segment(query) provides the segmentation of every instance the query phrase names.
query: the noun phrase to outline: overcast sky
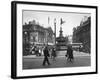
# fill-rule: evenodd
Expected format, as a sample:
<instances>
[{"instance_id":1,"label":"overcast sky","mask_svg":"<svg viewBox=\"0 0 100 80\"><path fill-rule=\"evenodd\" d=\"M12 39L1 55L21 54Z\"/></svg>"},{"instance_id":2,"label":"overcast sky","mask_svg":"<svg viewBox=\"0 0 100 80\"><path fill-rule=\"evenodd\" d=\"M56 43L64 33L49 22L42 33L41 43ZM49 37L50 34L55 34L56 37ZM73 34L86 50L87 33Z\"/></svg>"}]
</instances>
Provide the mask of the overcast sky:
<instances>
[{"instance_id":1,"label":"overcast sky","mask_svg":"<svg viewBox=\"0 0 100 80\"><path fill-rule=\"evenodd\" d=\"M51 26L54 31L54 20L56 17L56 24L57 28L56 26L56 33L58 37L59 35L60 25L60 21L61 17L64 22L65 20L65 22L62 26L63 34L64 36L68 35L72 35L73 29L73 27L75 27L79 26L81 21L82 21L83 18L84 20L84 16L88 16L87 17L91 15L89 14L84 13L86 14L83 13L77 13L65 12L67 13L59 12L50 12L40 11L42 12L36 11L23 11L23 23L24 25L26 21L27 24L29 21L36 20L38 23L39 21L39 24L44 26L45 27ZM49 25L48 22L48 16L49 18Z\"/></svg>"}]
</instances>

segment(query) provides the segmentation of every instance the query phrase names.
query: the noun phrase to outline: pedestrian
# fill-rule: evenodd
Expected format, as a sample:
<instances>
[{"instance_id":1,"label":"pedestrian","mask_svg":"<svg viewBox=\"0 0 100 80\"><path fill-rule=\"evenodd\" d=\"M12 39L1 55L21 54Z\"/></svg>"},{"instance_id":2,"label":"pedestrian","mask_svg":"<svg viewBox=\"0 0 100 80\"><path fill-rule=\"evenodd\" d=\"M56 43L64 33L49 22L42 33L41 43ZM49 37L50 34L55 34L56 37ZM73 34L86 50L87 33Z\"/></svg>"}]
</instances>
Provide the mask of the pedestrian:
<instances>
[{"instance_id":1,"label":"pedestrian","mask_svg":"<svg viewBox=\"0 0 100 80\"><path fill-rule=\"evenodd\" d=\"M71 62L74 60L73 54L73 50L71 46L68 46L67 53L67 58L68 56L67 60Z\"/></svg>"},{"instance_id":2,"label":"pedestrian","mask_svg":"<svg viewBox=\"0 0 100 80\"><path fill-rule=\"evenodd\" d=\"M53 61L56 61L56 58L55 60L56 56L56 51L54 47L52 50L52 53Z\"/></svg>"},{"instance_id":3,"label":"pedestrian","mask_svg":"<svg viewBox=\"0 0 100 80\"><path fill-rule=\"evenodd\" d=\"M41 56L42 51L40 47L39 50L39 56Z\"/></svg>"},{"instance_id":4,"label":"pedestrian","mask_svg":"<svg viewBox=\"0 0 100 80\"><path fill-rule=\"evenodd\" d=\"M41 51L42 49L41 54L41 55L45 54L43 53L44 49L44 47L42 47Z\"/></svg>"},{"instance_id":5,"label":"pedestrian","mask_svg":"<svg viewBox=\"0 0 100 80\"><path fill-rule=\"evenodd\" d=\"M39 56L39 48L37 47L36 46L35 51L36 56Z\"/></svg>"},{"instance_id":6,"label":"pedestrian","mask_svg":"<svg viewBox=\"0 0 100 80\"><path fill-rule=\"evenodd\" d=\"M32 54L35 54L35 46L33 46L30 50L31 55Z\"/></svg>"},{"instance_id":7,"label":"pedestrian","mask_svg":"<svg viewBox=\"0 0 100 80\"><path fill-rule=\"evenodd\" d=\"M48 48L46 46L44 50L43 49L44 55L43 65L44 67L46 62L48 65L50 65L50 63L48 57L50 56L49 53Z\"/></svg>"},{"instance_id":8,"label":"pedestrian","mask_svg":"<svg viewBox=\"0 0 100 80\"><path fill-rule=\"evenodd\" d=\"M52 60L52 49L50 47L49 52L50 57Z\"/></svg>"}]
</instances>

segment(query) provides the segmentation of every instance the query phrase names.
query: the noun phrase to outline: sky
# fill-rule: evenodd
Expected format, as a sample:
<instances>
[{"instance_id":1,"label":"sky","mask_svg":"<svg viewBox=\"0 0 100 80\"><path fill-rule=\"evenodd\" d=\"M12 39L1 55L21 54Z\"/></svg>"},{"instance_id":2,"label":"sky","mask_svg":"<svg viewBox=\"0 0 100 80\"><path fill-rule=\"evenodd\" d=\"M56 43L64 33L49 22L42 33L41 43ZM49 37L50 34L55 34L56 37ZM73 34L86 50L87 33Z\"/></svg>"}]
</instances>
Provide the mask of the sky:
<instances>
[{"instance_id":1,"label":"sky","mask_svg":"<svg viewBox=\"0 0 100 80\"><path fill-rule=\"evenodd\" d=\"M77 13L65 12L67 13L63 12L54 12L40 11L32 11L24 10L23 13L23 24L28 23L30 21L34 20L44 27L49 27L50 25L54 32L54 19L56 19L56 36L59 36L59 31L61 26L63 31L63 36L65 36L72 35L73 31L73 28L79 26L81 21L86 19L86 15L88 17L92 15L88 13ZM63 21L65 21L64 25L63 23L62 26L60 25L61 17ZM48 21L48 16L49 18L49 24Z\"/></svg>"}]
</instances>

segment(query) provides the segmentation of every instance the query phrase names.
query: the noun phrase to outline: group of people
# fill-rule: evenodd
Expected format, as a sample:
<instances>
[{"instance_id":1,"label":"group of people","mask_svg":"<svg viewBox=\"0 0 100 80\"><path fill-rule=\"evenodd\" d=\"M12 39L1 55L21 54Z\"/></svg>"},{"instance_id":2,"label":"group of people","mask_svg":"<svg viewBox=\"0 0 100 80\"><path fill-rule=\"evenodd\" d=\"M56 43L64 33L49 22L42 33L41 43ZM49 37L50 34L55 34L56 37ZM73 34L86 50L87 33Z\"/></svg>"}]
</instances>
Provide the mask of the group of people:
<instances>
[{"instance_id":1,"label":"group of people","mask_svg":"<svg viewBox=\"0 0 100 80\"><path fill-rule=\"evenodd\" d=\"M43 66L45 66L46 62L49 66L50 64L48 57L51 57L55 62L56 52L55 48L49 49L48 48L47 46L46 46L43 51L44 53L44 54Z\"/></svg>"},{"instance_id":2,"label":"group of people","mask_svg":"<svg viewBox=\"0 0 100 80\"><path fill-rule=\"evenodd\" d=\"M50 64L48 57L50 57L50 53L48 52L51 52L51 57L54 61L56 61L55 57L56 59L56 51L54 47L52 50L52 51L47 49L49 48L46 46L43 51L44 53L44 54L43 66L45 66L46 62L49 66ZM66 55L67 61L73 62L74 60L73 54L73 50L71 46L68 46L67 51L65 57Z\"/></svg>"},{"instance_id":3,"label":"group of people","mask_svg":"<svg viewBox=\"0 0 100 80\"><path fill-rule=\"evenodd\" d=\"M37 55L35 56L39 56L44 55L43 66L45 66L46 62L49 66L50 65L49 58L47 57L49 57L54 61L56 61L56 55L57 57L56 53L56 49L54 47L52 48L48 48L48 46L44 46L46 47L40 49L35 46L34 46L31 51L31 53ZM73 62L74 60L73 54L73 50L71 46L68 46L67 49L65 57L66 57L67 61Z\"/></svg>"},{"instance_id":4,"label":"group of people","mask_svg":"<svg viewBox=\"0 0 100 80\"><path fill-rule=\"evenodd\" d=\"M41 56L42 54L42 50L37 47L38 46L33 46L30 51L31 54L35 54L37 56Z\"/></svg>"},{"instance_id":5,"label":"group of people","mask_svg":"<svg viewBox=\"0 0 100 80\"><path fill-rule=\"evenodd\" d=\"M67 61L73 62L72 61L74 60L73 51L72 47L70 46L68 46L66 55L65 56L67 57Z\"/></svg>"}]
</instances>

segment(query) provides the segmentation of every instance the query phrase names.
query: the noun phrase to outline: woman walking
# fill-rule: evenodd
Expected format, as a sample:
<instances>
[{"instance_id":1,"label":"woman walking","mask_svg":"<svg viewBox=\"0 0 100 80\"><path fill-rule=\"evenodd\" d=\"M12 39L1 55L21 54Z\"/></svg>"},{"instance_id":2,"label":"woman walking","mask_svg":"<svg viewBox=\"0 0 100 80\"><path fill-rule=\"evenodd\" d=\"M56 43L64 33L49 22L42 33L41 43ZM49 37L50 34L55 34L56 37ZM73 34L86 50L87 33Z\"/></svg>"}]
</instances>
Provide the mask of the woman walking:
<instances>
[{"instance_id":1,"label":"woman walking","mask_svg":"<svg viewBox=\"0 0 100 80\"><path fill-rule=\"evenodd\" d=\"M73 54L73 50L71 46L68 46L67 52L67 56L68 56L67 60L71 62L74 60Z\"/></svg>"},{"instance_id":2,"label":"woman walking","mask_svg":"<svg viewBox=\"0 0 100 80\"><path fill-rule=\"evenodd\" d=\"M56 56L56 51L54 47L52 50L52 53L53 61L56 61L56 58L55 60Z\"/></svg>"}]
</instances>

